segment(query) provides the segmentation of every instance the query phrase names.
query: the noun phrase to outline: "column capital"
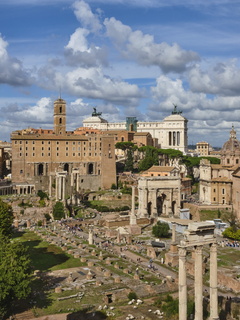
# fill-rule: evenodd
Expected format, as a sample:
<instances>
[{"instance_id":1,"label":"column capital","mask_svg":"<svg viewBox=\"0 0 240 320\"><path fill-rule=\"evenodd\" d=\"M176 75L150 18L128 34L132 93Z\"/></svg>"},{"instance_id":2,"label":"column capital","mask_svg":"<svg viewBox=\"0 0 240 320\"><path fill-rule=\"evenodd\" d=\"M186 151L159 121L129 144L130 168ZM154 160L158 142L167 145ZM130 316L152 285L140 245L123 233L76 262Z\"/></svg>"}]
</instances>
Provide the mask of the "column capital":
<instances>
[{"instance_id":1,"label":"column capital","mask_svg":"<svg viewBox=\"0 0 240 320\"><path fill-rule=\"evenodd\" d=\"M178 251L179 249L179 257L184 258L186 258L186 254L187 250L186 247L180 247L179 245L178 249L179 247Z\"/></svg>"}]
</instances>

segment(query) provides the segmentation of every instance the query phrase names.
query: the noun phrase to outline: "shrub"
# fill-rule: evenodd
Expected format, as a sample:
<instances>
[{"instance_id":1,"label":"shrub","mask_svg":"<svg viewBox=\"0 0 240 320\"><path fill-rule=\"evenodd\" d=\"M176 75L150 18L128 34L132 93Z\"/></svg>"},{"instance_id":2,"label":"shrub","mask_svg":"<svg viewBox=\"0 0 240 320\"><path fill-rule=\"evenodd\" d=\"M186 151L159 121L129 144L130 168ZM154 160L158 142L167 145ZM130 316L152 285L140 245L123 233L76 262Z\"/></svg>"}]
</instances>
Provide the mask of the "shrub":
<instances>
[{"instance_id":1,"label":"shrub","mask_svg":"<svg viewBox=\"0 0 240 320\"><path fill-rule=\"evenodd\" d=\"M47 199L49 199L47 194L41 190L38 190L37 194L40 198L40 200Z\"/></svg>"},{"instance_id":2,"label":"shrub","mask_svg":"<svg viewBox=\"0 0 240 320\"><path fill-rule=\"evenodd\" d=\"M138 298L136 293L132 291L130 293L129 291L128 298L130 300L136 299L135 300Z\"/></svg>"},{"instance_id":3,"label":"shrub","mask_svg":"<svg viewBox=\"0 0 240 320\"><path fill-rule=\"evenodd\" d=\"M152 234L156 237L169 237L169 229L170 229L168 224L166 223L161 223L159 220L156 225L152 227Z\"/></svg>"}]
</instances>

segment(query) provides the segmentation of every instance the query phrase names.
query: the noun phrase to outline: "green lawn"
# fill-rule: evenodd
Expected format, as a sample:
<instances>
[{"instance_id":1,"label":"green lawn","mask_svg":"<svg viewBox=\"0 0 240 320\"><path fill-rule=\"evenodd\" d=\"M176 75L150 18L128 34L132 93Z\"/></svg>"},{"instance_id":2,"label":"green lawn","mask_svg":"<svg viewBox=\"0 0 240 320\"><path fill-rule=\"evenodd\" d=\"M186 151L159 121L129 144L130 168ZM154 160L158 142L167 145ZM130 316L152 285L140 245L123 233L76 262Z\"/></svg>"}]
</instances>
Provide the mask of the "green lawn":
<instances>
[{"instance_id":1,"label":"green lawn","mask_svg":"<svg viewBox=\"0 0 240 320\"><path fill-rule=\"evenodd\" d=\"M48 270L50 271L63 269L82 266L83 265L80 261L80 259L75 259L70 255L66 253L60 248L45 241L44 241L37 235L33 232L27 231L25 232L20 232L15 235L15 241L20 241L28 248L28 252L30 256L34 270L46 271Z\"/></svg>"}]
</instances>

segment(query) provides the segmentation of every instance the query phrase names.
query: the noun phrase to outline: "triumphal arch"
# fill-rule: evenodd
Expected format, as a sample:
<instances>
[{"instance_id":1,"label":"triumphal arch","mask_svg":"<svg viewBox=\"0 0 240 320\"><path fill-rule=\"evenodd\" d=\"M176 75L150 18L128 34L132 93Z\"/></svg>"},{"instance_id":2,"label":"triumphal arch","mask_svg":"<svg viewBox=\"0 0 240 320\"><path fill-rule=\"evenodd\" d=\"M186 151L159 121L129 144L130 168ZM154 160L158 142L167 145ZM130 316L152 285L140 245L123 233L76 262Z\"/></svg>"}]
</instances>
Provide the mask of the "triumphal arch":
<instances>
[{"instance_id":1,"label":"triumphal arch","mask_svg":"<svg viewBox=\"0 0 240 320\"><path fill-rule=\"evenodd\" d=\"M180 191L181 185L179 176L159 176L155 177L141 177L138 181L138 202L139 200L138 217L141 218L156 218L160 216L178 216L180 208Z\"/></svg>"}]
</instances>

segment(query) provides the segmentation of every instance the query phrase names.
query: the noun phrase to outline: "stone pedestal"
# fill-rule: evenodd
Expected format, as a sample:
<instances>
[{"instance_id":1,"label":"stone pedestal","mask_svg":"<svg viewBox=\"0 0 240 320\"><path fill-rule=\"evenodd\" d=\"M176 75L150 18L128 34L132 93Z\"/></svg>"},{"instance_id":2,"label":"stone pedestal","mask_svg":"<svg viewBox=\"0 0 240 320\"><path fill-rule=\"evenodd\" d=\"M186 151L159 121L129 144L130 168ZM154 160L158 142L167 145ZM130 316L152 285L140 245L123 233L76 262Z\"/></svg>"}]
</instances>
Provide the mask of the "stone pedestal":
<instances>
[{"instance_id":1,"label":"stone pedestal","mask_svg":"<svg viewBox=\"0 0 240 320\"><path fill-rule=\"evenodd\" d=\"M104 273L105 278L106 277L110 277L111 276L111 272L108 270L107 269Z\"/></svg>"}]
</instances>

